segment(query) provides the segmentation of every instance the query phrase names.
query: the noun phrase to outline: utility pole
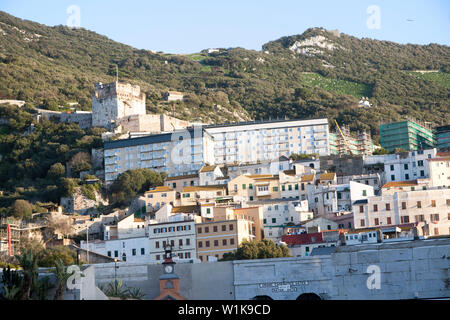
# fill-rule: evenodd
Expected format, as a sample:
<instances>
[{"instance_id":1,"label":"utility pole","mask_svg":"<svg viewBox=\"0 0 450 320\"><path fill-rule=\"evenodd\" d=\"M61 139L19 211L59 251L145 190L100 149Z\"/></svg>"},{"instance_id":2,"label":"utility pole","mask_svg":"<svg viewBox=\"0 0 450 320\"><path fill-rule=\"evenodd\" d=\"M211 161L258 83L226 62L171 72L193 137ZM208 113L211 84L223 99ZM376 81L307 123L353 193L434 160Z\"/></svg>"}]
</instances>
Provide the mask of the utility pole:
<instances>
[{"instance_id":1,"label":"utility pole","mask_svg":"<svg viewBox=\"0 0 450 320\"><path fill-rule=\"evenodd\" d=\"M86 250L87 257L87 262L89 265L89 225L87 225L86 228L86 235L87 251Z\"/></svg>"}]
</instances>

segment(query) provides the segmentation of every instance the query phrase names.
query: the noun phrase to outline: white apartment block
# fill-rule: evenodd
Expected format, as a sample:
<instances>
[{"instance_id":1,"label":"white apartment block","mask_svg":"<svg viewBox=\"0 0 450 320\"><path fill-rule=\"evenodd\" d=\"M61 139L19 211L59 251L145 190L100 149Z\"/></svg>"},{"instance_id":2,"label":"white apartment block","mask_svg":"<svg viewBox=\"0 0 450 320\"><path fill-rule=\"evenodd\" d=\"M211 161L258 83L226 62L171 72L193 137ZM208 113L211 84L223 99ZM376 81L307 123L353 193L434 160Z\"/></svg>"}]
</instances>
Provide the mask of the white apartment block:
<instances>
[{"instance_id":1,"label":"white apartment block","mask_svg":"<svg viewBox=\"0 0 450 320\"><path fill-rule=\"evenodd\" d=\"M284 227L288 224L293 224L298 225L306 215L312 217L313 213L308 211L308 205L307 201L300 201L295 198L287 198L283 199L271 199L248 202L249 206L261 206L263 211L264 235L265 239L270 239L276 242L280 241L284 233Z\"/></svg>"},{"instance_id":2,"label":"white apartment block","mask_svg":"<svg viewBox=\"0 0 450 320\"><path fill-rule=\"evenodd\" d=\"M358 182L359 183L368 185L373 187L374 189L375 194L377 194L381 192L381 187L383 186L382 179L381 175L378 173L372 173L368 174L355 175L347 176L337 176L337 183L340 184L346 184L350 183L350 181Z\"/></svg>"},{"instance_id":3,"label":"white apartment block","mask_svg":"<svg viewBox=\"0 0 450 320\"><path fill-rule=\"evenodd\" d=\"M428 159L435 158L438 150L433 149L414 151L409 152L407 157L403 154L385 155L384 160L384 169L386 182L399 181L407 181L428 178L430 177L430 172Z\"/></svg>"},{"instance_id":4,"label":"white apartment block","mask_svg":"<svg viewBox=\"0 0 450 320\"><path fill-rule=\"evenodd\" d=\"M278 159L281 155L288 156L293 153L302 154L308 154L317 153L321 155L329 155L330 151L329 146L329 128L327 119L317 119L313 120L280 120L260 122L247 122L225 125L216 125L206 126L205 130L214 137L214 146L215 164L253 163L259 161Z\"/></svg>"},{"instance_id":5,"label":"white apartment block","mask_svg":"<svg viewBox=\"0 0 450 320\"><path fill-rule=\"evenodd\" d=\"M206 131L199 128L181 130L170 133L159 134L136 138L112 141L105 142L104 150L105 180L108 185L117 178L117 176L126 171L131 169L148 168L156 171L165 172L170 176L179 176L183 175L196 174L201 167L206 163L213 163L214 157L213 141L211 136Z\"/></svg>"},{"instance_id":6,"label":"white apartment block","mask_svg":"<svg viewBox=\"0 0 450 320\"><path fill-rule=\"evenodd\" d=\"M277 159L270 161L263 161L256 163L244 163L232 165L227 165L228 172L228 176L231 180L243 174L259 175L263 175L270 174L275 175L282 171L288 170L291 168L289 158L282 156Z\"/></svg>"},{"instance_id":7,"label":"white apartment block","mask_svg":"<svg viewBox=\"0 0 450 320\"><path fill-rule=\"evenodd\" d=\"M102 255L107 256L131 263L146 263L150 262L150 243L148 237L143 237L109 240L95 240L87 242L82 240L79 247Z\"/></svg>"},{"instance_id":8,"label":"white apartment block","mask_svg":"<svg viewBox=\"0 0 450 320\"><path fill-rule=\"evenodd\" d=\"M431 187L444 187L450 188L450 157L444 157L440 158L435 158L427 159L430 172Z\"/></svg>"},{"instance_id":9,"label":"white apartment block","mask_svg":"<svg viewBox=\"0 0 450 320\"><path fill-rule=\"evenodd\" d=\"M351 181L346 184L333 184L325 185L319 184L315 186L311 184L306 185L310 210L314 212L316 216L328 215L337 212L351 211L352 205L355 200L363 199L374 196L374 189L372 186Z\"/></svg>"},{"instance_id":10,"label":"white apartment block","mask_svg":"<svg viewBox=\"0 0 450 320\"><path fill-rule=\"evenodd\" d=\"M174 257L178 257L179 261L196 259L197 252L196 249L196 237L195 224L194 220L182 220L178 221L172 221L163 223L149 224L148 229L150 248L150 263L162 263L164 260L164 251L166 245L171 245L172 249L172 253Z\"/></svg>"},{"instance_id":11,"label":"white apartment block","mask_svg":"<svg viewBox=\"0 0 450 320\"><path fill-rule=\"evenodd\" d=\"M426 236L442 235L446 235L450 234L450 189L435 189L394 192L357 201L353 204L354 220L354 224L355 228L365 228L400 225L404 224L417 223L418 234Z\"/></svg>"}]
</instances>

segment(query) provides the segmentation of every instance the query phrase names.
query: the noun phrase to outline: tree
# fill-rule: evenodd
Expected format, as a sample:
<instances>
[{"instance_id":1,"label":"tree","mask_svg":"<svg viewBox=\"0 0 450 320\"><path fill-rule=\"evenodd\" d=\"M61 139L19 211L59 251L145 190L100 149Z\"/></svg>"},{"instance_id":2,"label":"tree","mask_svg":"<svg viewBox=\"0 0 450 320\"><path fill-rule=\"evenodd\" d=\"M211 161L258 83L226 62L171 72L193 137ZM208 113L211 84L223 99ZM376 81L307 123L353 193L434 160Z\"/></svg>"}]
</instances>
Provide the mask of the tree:
<instances>
[{"instance_id":1,"label":"tree","mask_svg":"<svg viewBox=\"0 0 450 320\"><path fill-rule=\"evenodd\" d=\"M19 199L14 202L14 203L11 209L14 216L15 217L19 219L26 219L31 218L33 210L33 207L27 200Z\"/></svg>"},{"instance_id":2,"label":"tree","mask_svg":"<svg viewBox=\"0 0 450 320\"><path fill-rule=\"evenodd\" d=\"M69 178L61 178L60 181L59 186L60 184L60 190L61 196L66 197L70 197L74 194L77 187L78 187L78 183L75 179Z\"/></svg>"},{"instance_id":3,"label":"tree","mask_svg":"<svg viewBox=\"0 0 450 320\"><path fill-rule=\"evenodd\" d=\"M77 176L79 176L80 172L84 171L88 171L92 168L91 159L90 155L86 152L79 152L73 156L69 163L69 165L73 173Z\"/></svg>"},{"instance_id":4,"label":"tree","mask_svg":"<svg viewBox=\"0 0 450 320\"><path fill-rule=\"evenodd\" d=\"M382 147L378 149L373 152L373 155L382 155L389 154L389 151L386 149Z\"/></svg>"},{"instance_id":5,"label":"tree","mask_svg":"<svg viewBox=\"0 0 450 320\"><path fill-rule=\"evenodd\" d=\"M164 180L164 175L158 172L146 168L142 169L130 170L123 173L116 179L110 187L110 199L111 203L115 203L118 205L127 205L138 193L142 193L146 191L151 187L154 187L162 185Z\"/></svg>"},{"instance_id":6,"label":"tree","mask_svg":"<svg viewBox=\"0 0 450 320\"><path fill-rule=\"evenodd\" d=\"M73 273L68 273L66 268L61 258L58 258L55 262L55 269L52 271L55 275L57 279L57 288L55 294L54 300L63 300L63 295L67 282L69 278Z\"/></svg>"},{"instance_id":7,"label":"tree","mask_svg":"<svg viewBox=\"0 0 450 320\"><path fill-rule=\"evenodd\" d=\"M57 261L61 260L65 266L76 264L76 251L66 246L54 246L56 247L47 248L40 252L39 257L39 267L50 267L54 266Z\"/></svg>"},{"instance_id":8,"label":"tree","mask_svg":"<svg viewBox=\"0 0 450 320\"><path fill-rule=\"evenodd\" d=\"M238 249L231 253L227 253L223 255L222 261L239 260L262 259L274 258L285 257L290 257L289 250L286 245L279 245L275 244L272 240L264 239L257 242L254 241L250 242L245 241L240 245Z\"/></svg>"},{"instance_id":9,"label":"tree","mask_svg":"<svg viewBox=\"0 0 450 320\"><path fill-rule=\"evenodd\" d=\"M64 165L60 163L54 163L49 169L47 173L47 178L52 179L50 180L55 180L59 178L64 176L66 171Z\"/></svg>"},{"instance_id":10,"label":"tree","mask_svg":"<svg viewBox=\"0 0 450 320\"><path fill-rule=\"evenodd\" d=\"M23 284L22 289L20 295L20 300L29 300L31 297L33 285L37 280L38 272L37 274L38 262L37 255L32 252L31 250L27 250L20 255L16 255L16 258L20 265L23 269Z\"/></svg>"}]
</instances>

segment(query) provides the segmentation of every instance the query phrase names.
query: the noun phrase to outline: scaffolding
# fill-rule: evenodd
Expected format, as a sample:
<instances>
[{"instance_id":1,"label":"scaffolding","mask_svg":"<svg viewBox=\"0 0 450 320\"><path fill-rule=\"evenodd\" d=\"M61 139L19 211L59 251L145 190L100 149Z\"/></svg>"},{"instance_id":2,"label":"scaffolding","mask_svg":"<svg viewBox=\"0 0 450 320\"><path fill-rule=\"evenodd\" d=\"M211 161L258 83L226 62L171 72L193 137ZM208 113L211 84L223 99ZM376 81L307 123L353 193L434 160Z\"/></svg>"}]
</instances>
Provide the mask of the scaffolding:
<instances>
[{"instance_id":1,"label":"scaffolding","mask_svg":"<svg viewBox=\"0 0 450 320\"><path fill-rule=\"evenodd\" d=\"M5 253L11 256L19 253L20 245L20 240L22 236L26 233L39 229L43 228L47 225L44 223L31 223L9 217L7 218L2 218L0 221L0 253Z\"/></svg>"}]
</instances>

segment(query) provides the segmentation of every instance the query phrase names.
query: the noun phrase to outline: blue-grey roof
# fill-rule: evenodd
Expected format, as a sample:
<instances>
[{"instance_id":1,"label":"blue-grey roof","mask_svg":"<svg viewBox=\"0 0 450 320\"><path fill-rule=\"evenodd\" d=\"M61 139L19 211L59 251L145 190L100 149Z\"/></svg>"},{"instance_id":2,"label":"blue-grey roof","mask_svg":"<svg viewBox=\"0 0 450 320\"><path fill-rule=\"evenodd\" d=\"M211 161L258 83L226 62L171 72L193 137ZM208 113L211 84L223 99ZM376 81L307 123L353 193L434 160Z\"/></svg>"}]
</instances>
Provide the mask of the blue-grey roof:
<instances>
[{"instance_id":1,"label":"blue-grey roof","mask_svg":"<svg viewBox=\"0 0 450 320\"><path fill-rule=\"evenodd\" d=\"M311 118L307 119L283 119L263 120L259 120L243 122L228 123L220 124L214 124L202 126L205 128L217 128L224 127L237 126L241 126L259 124L266 124L271 123L286 122L301 121L322 120L326 120L328 124L328 119L326 118Z\"/></svg>"},{"instance_id":2,"label":"blue-grey roof","mask_svg":"<svg viewBox=\"0 0 450 320\"><path fill-rule=\"evenodd\" d=\"M368 200L366 199L359 199L361 200L357 200L352 204L367 204L368 202Z\"/></svg>"},{"instance_id":3,"label":"blue-grey roof","mask_svg":"<svg viewBox=\"0 0 450 320\"><path fill-rule=\"evenodd\" d=\"M329 247L319 247L313 248L312 252L311 252L310 256L328 255L331 255L336 249L336 247L331 246Z\"/></svg>"},{"instance_id":4,"label":"blue-grey roof","mask_svg":"<svg viewBox=\"0 0 450 320\"><path fill-rule=\"evenodd\" d=\"M153 134L141 137L125 139L118 140L105 142L104 149L111 149L128 147L135 146L150 144L166 142L172 141L172 134L176 133L177 134L181 133L186 130L177 130L172 132L157 134ZM193 138L194 128L186 129ZM205 130L202 129L200 130L202 138L205 134Z\"/></svg>"}]
</instances>

